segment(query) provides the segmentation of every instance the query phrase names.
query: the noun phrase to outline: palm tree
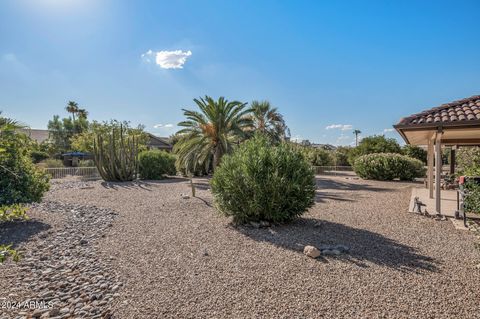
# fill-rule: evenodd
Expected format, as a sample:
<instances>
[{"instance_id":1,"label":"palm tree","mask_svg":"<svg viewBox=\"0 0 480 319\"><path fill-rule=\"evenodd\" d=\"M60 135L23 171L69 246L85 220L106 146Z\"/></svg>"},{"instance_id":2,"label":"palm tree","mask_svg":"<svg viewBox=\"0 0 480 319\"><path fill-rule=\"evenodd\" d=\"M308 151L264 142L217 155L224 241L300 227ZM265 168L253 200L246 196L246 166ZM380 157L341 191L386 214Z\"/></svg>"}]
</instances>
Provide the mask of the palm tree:
<instances>
[{"instance_id":1,"label":"palm tree","mask_svg":"<svg viewBox=\"0 0 480 319\"><path fill-rule=\"evenodd\" d=\"M256 131L260 132L270 137L274 141L279 141L284 139L288 129L286 125L282 115L278 111L276 107L272 107L268 101L253 101L251 104L253 125Z\"/></svg>"},{"instance_id":2,"label":"palm tree","mask_svg":"<svg viewBox=\"0 0 480 319\"><path fill-rule=\"evenodd\" d=\"M356 128L353 132L353 133L355 136L355 145L358 146L358 135L361 134L361 131L357 129Z\"/></svg>"},{"instance_id":3,"label":"palm tree","mask_svg":"<svg viewBox=\"0 0 480 319\"><path fill-rule=\"evenodd\" d=\"M15 131L21 129L26 128L26 126L22 124L15 120L8 118L2 116L2 111L0 111L0 134L1 132L10 131Z\"/></svg>"},{"instance_id":4,"label":"palm tree","mask_svg":"<svg viewBox=\"0 0 480 319\"><path fill-rule=\"evenodd\" d=\"M86 119L88 115L88 111L87 111L84 109L78 109L77 113L79 118L81 118Z\"/></svg>"},{"instance_id":5,"label":"palm tree","mask_svg":"<svg viewBox=\"0 0 480 319\"><path fill-rule=\"evenodd\" d=\"M200 109L200 112L183 109L184 115L188 118L177 125L185 127L177 133L181 135L180 140L175 145L174 150L178 155L179 160L188 171L195 171L197 166L202 165L207 171L211 162L214 170L219 164L223 155L230 152L234 144L242 139L245 135L245 131L252 128L252 122L250 117L248 116L252 109L246 109L246 103L235 101L230 102L221 96L217 101L206 95L205 98L194 99L194 101Z\"/></svg>"},{"instance_id":6,"label":"palm tree","mask_svg":"<svg viewBox=\"0 0 480 319\"><path fill-rule=\"evenodd\" d=\"M80 110L78 105L77 103L73 101L69 101L67 104L67 106L65 108L67 112L72 114L73 119L73 123L75 123L75 116L79 111Z\"/></svg>"}]
</instances>

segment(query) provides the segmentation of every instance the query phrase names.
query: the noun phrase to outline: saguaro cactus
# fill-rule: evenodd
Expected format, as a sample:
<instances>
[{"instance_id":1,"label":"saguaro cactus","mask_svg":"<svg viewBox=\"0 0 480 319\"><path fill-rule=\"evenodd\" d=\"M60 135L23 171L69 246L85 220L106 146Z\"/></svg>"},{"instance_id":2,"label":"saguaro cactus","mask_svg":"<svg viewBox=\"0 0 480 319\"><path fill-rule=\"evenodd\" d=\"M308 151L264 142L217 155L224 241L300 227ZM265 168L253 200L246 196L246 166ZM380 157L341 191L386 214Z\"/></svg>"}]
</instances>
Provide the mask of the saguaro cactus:
<instances>
[{"instance_id":1,"label":"saguaro cactus","mask_svg":"<svg viewBox=\"0 0 480 319\"><path fill-rule=\"evenodd\" d=\"M104 136L101 134L97 134L94 139L94 155L95 163L102 178L106 181L132 181L137 177L138 167L138 161L137 157L138 153L138 142L135 135L129 135L122 125L119 127L113 127L111 133Z\"/></svg>"}]
</instances>

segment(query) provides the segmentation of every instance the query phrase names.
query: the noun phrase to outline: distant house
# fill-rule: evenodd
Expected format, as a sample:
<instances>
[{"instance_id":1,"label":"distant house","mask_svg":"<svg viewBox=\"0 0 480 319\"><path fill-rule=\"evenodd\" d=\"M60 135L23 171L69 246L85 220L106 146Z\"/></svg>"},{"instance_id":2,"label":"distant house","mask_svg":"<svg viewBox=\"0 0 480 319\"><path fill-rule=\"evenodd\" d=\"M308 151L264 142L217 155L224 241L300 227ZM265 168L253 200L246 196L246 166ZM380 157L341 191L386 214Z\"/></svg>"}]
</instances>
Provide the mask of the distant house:
<instances>
[{"instance_id":1,"label":"distant house","mask_svg":"<svg viewBox=\"0 0 480 319\"><path fill-rule=\"evenodd\" d=\"M148 134L147 148L150 149L155 149L164 150L170 152L172 151L173 145L169 144L169 139L166 137L161 137L154 135L150 133L146 133ZM41 129L22 129L23 132L32 139L36 141L39 144L49 139L49 131Z\"/></svg>"},{"instance_id":2,"label":"distant house","mask_svg":"<svg viewBox=\"0 0 480 319\"><path fill-rule=\"evenodd\" d=\"M337 147L333 145L329 144L320 144L312 143L310 146L312 147L326 150L331 151L335 150Z\"/></svg>"},{"instance_id":3,"label":"distant house","mask_svg":"<svg viewBox=\"0 0 480 319\"><path fill-rule=\"evenodd\" d=\"M154 135L150 133L147 133L149 138L147 142L147 148L150 149L155 149L164 150L168 152L171 152L173 147L174 146L169 143L169 139L165 137L161 137Z\"/></svg>"},{"instance_id":4,"label":"distant house","mask_svg":"<svg viewBox=\"0 0 480 319\"><path fill-rule=\"evenodd\" d=\"M34 140L39 144L40 144L45 141L48 140L49 136L49 132L48 130L38 129L32 129L26 128L28 129L22 129L22 133L23 132L33 140Z\"/></svg>"}]
</instances>

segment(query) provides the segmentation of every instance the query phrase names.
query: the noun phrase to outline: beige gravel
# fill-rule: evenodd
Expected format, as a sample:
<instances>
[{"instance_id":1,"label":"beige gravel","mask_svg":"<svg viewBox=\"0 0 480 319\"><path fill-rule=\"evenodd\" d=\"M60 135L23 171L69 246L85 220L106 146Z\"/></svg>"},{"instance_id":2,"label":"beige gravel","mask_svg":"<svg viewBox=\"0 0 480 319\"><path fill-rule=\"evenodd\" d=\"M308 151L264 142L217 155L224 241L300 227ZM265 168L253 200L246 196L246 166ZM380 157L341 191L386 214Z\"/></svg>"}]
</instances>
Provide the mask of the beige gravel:
<instances>
[{"instance_id":1,"label":"beige gravel","mask_svg":"<svg viewBox=\"0 0 480 319\"><path fill-rule=\"evenodd\" d=\"M105 256L115 256L114 263L125 284L115 310L116 318L395 318L480 318L480 270L473 268L480 260L480 253L474 246L475 234L468 232L455 230L450 222L443 222L407 213L411 184L365 181L342 177L318 178L317 204L302 218L292 224L267 228L233 227L226 218L219 216L213 207L207 179L197 179L197 198L182 199L181 194L190 192L188 181L177 179L155 182L116 184L93 182L93 188L58 188L48 194L47 198L110 208L120 213L100 247ZM319 246L343 243L351 248L351 254L314 259L306 257L302 252L305 245Z\"/></svg>"}]
</instances>

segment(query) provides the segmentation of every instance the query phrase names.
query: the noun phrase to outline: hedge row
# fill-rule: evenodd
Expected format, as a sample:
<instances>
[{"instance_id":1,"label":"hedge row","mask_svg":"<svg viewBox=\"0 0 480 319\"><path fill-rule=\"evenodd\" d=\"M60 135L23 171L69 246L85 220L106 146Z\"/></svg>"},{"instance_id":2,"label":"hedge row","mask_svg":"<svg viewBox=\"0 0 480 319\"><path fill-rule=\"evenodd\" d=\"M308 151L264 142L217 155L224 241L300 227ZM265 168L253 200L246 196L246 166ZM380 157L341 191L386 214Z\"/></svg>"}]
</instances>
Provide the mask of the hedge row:
<instances>
[{"instance_id":1,"label":"hedge row","mask_svg":"<svg viewBox=\"0 0 480 319\"><path fill-rule=\"evenodd\" d=\"M424 164L419 160L403 155L392 153L376 153L361 156L356 159L354 163L354 169L356 174L362 178L366 179L381 180L391 180L395 179L406 180L412 180L416 178L425 176L425 171Z\"/></svg>"}]
</instances>

